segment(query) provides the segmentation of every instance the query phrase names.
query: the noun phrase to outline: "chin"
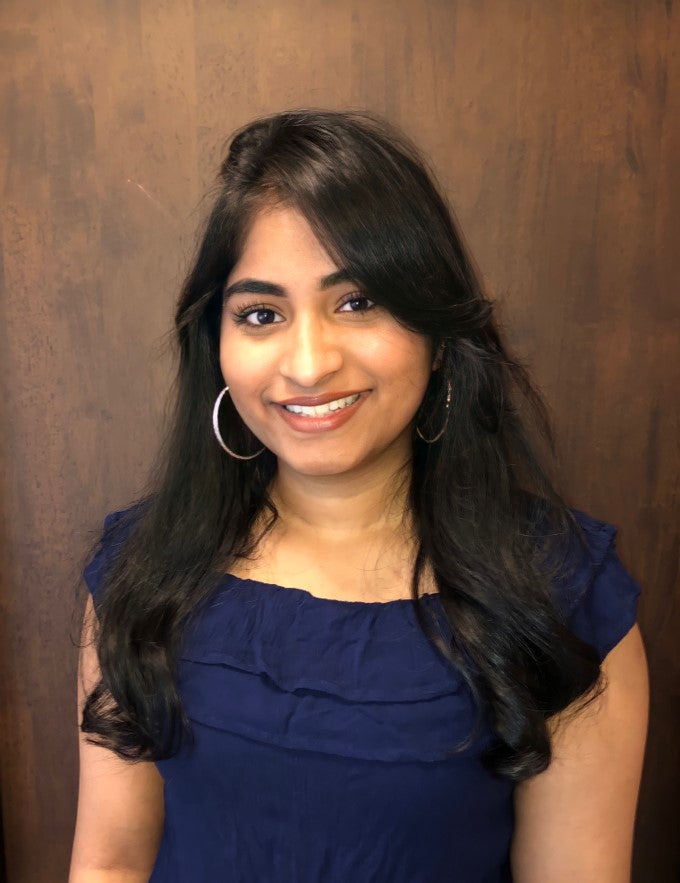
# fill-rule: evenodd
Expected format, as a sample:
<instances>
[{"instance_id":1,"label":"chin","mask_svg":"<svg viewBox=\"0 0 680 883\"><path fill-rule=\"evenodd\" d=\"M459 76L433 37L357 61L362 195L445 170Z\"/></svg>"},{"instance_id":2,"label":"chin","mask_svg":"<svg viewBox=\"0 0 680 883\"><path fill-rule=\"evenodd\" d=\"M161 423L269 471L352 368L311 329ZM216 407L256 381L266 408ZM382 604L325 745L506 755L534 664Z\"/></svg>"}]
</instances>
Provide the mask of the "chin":
<instances>
[{"instance_id":1,"label":"chin","mask_svg":"<svg viewBox=\"0 0 680 883\"><path fill-rule=\"evenodd\" d=\"M313 463L295 464L289 464L289 468L293 471L301 475L312 477L317 477L341 475L351 471L359 465L355 463L347 466L328 462L311 462Z\"/></svg>"},{"instance_id":2,"label":"chin","mask_svg":"<svg viewBox=\"0 0 680 883\"><path fill-rule=\"evenodd\" d=\"M355 457L349 458L320 457L300 458L296 460L292 458L290 460L279 458L279 463L285 464L286 468L292 472L311 477L318 477L339 475L347 473L356 469L363 465L363 461Z\"/></svg>"}]
</instances>

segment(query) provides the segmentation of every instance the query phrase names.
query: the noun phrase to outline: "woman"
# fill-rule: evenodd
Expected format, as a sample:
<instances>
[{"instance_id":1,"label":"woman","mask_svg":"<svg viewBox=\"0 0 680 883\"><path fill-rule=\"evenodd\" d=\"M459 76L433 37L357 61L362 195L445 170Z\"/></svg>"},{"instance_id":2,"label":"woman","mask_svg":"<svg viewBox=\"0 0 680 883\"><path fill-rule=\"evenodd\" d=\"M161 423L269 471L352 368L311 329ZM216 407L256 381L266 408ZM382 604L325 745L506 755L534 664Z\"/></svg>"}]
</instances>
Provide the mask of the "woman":
<instances>
[{"instance_id":1,"label":"woman","mask_svg":"<svg viewBox=\"0 0 680 883\"><path fill-rule=\"evenodd\" d=\"M136 505L108 516L100 545L84 572L90 591L81 661L81 778L71 880L236 881L433 881L628 881L633 826L647 722L647 673L635 615L639 588L616 557L614 527L568 507L541 464L536 448L549 431L539 396L503 344L449 211L414 148L388 126L364 114L298 111L258 120L236 133L221 170L220 189L175 314L180 356L175 417L154 478Z\"/></svg>"}]
</instances>

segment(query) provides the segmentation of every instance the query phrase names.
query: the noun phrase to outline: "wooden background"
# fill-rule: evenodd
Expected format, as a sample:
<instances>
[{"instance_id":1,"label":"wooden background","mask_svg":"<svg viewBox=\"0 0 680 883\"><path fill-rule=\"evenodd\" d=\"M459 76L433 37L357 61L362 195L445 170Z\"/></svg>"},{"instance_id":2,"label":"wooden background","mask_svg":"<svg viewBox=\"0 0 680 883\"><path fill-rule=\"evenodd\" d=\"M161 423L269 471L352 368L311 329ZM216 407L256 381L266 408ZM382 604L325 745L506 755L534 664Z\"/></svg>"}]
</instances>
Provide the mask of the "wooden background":
<instances>
[{"instance_id":1,"label":"wooden background","mask_svg":"<svg viewBox=\"0 0 680 883\"><path fill-rule=\"evenodd\" d=\"M551 405L559 434L564 474L575 505L620 526L620 555L645 588L639 615L652 671L652 720L636 837L636 882L678 881L680 658L678 649L679 323L677 284L680 274L680 8L670 0L268 0L5 0L0 7L0 224L3 296L0 306L0 369L2 380L0 579L0 776L7 874L10 883L50 883L66 877L76 798L75 651L70 638L82 610L78 582L85 546L99 530L104 513L130 499L139 489L156 445L172 365L165 343L177 292L227 134L262 112L305 106L370 108L399 124L424 147L454 205L492 296L497 297L510 341L529 362Z\"/></svg>"}]
</instances>

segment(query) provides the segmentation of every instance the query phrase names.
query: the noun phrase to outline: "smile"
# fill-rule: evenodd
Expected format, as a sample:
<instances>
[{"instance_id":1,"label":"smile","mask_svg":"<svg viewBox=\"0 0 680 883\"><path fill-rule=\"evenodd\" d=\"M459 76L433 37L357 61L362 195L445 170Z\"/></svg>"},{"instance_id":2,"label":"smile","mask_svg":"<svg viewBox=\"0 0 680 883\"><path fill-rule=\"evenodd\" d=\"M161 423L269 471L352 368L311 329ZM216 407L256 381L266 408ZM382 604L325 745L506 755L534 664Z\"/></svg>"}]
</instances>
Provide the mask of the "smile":
<instances>
[{"instance_id":1,"label":"smile","mask_svg":"<svg viewBox=\"0 0 680 883\"><path fill-rule=\"evenodd\" d=\"M281 406L287 411L307 417L323 417L329 414L343 409L355 403L359 398L361 394L356 394L347 397L338 399L321 405L313 406L307 406L291 404Z\"/></svg>"}]
</instances>

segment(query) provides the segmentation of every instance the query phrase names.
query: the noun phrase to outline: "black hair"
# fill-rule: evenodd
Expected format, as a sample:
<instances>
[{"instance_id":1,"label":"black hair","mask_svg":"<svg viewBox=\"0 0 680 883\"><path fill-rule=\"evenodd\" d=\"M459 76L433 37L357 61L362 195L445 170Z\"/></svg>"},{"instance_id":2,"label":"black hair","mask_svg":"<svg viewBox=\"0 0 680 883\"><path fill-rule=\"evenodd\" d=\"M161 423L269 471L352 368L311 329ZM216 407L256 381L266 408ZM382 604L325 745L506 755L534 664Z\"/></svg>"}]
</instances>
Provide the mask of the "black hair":
<instances>
[{"instance_id":1,"label":"black hair","mask_svg":"<svg viewBox=\"0 0 680 883\"><path fill-rule=\"evenodd\" d=\"M433 372L416 423L426 439L442 435L430 444L414 431L408 499L419 543L412 574L412 597L420 626L441 652L462 672L482 714L487 714L497 738L483 758L490 770L518 782L545 769L552 758L548 720L576 701L591 702L602 683L597 653L570 632L554 600L554 580L564 578L571 541L579 527L549 468L554 451L549 415L525 368L502 341L492 302L485 295L451 212L422 156L406 137L385 122L365 113L300 110L259 118L234 134L220 171L214 203L178 302L175 321L179 358L171 422L145 492L131 511L125 547L107 572L95 638L102 678L85 702L82 730L128 760L172 757L190 731L176 683L176 662L184 630L216 589L216 577L238 556L250 555L258 542L253 527L265 511L272 525L278 515L268 492L277 461L268 449L256 460L240 461L225 455L210 431L210 410L224 383L218 360L223 285L239 256L250 223L258 209L274 204L293 207L302 213L334 261L407 328L427 337L442 354L440 369ZM454 641L442 641L418 601L424 567L433 572ZM219 425L229 448L243 453L260 447L226 396Z\"/></svg>"}]
</instances>

